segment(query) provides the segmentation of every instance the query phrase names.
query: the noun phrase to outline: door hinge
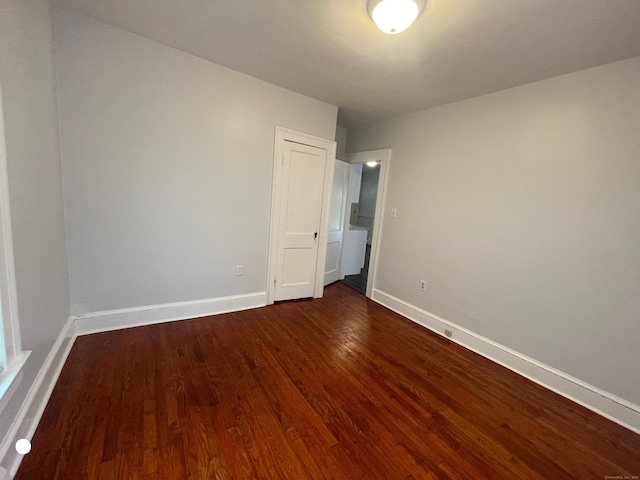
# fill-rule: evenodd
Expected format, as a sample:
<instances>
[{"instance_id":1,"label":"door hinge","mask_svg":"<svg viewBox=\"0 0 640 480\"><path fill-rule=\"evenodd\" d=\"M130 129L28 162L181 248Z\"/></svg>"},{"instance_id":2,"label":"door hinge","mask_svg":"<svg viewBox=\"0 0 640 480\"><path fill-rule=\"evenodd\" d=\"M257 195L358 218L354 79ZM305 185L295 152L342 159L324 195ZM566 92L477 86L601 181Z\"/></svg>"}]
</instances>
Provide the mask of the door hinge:
<instances>
[{"instance_id":1,"label":"door hinge","mask_svg":"<svg viewBox=\"0 0 640 480\"><path fill-rule=\"evenodd\" d=\"M285 155L283 153L281 157L282 162L282 166L284 166Z\"/></svg>"},{"instance_id":2,"label":"door hinge","mask_svg":"<svg viewBox=\"0 0 640 480\"><path fill-rule=\"evenodd\" d=\"M277 279L274 278L274 289L276 287Z\"/></svg>"}]
</instances>

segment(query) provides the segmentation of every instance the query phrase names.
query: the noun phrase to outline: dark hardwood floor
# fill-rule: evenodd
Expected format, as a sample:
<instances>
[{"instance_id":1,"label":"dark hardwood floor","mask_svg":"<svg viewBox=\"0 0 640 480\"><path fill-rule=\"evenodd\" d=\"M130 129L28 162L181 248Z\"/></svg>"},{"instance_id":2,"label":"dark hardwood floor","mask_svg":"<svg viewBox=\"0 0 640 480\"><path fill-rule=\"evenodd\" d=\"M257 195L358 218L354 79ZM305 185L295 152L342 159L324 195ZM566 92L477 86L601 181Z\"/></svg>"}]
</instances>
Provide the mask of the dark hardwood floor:
<instances>
[{"instance_id":1,"label":"dark hardwood floor","mask_svg":"<svg viewBox=\"0 0 640 480\"><path fill-rule=\"evenodd\" d=\"M410 479L433 478L478 479L604 479L608 476L640 475L640 436L635 434L471 352L408 321L339 283L326 288L324 299L288 302L255 310L78 337L34 437L32 452L25 457L16 479L279 479Z\"/></svg>"}]
</instances>

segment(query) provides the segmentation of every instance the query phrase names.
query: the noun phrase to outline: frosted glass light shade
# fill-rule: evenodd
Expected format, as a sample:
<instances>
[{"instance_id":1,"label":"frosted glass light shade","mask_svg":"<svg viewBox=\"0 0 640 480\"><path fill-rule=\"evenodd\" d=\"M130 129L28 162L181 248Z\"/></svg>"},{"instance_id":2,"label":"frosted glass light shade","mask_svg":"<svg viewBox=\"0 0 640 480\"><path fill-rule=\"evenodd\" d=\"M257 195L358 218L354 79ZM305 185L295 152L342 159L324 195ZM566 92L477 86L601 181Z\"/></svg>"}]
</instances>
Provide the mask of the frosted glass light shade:
<instances>
[{"instance_id":1,"label":"frosted glass light shade","mask_svg":"<svg viewBox=\"0 0 640 480\"><path fill-rule=\"evenodd\" d=\"M407 29L415 20L420 13L420 9L417 3L413 0L382 0L374 6L370 12L372 18L380 30L389 34L397 34Z\"/></svg>"}]
</instances>

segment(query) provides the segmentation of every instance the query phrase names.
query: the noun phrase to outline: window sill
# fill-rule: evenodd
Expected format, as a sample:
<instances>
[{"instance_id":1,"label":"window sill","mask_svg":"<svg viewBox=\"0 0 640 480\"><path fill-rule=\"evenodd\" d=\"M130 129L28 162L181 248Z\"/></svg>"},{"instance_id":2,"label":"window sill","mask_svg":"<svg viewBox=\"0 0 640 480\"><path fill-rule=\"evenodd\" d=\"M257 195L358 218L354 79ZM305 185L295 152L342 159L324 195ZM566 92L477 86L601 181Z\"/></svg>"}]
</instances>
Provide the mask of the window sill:
<instances>
[{"instance_id":1,"label":"window sill","mask_svg":"<svg viewBox=\"0 0 640 480\"><path fill-rule=\"evenodd\" d=\"M18 359L14 361L11 365L0 373L0 413L1 415L9 401L17 388L20 382L18 380L21 372L31 352L27 351L22 353Z\"/></svg>"}]
</instances>

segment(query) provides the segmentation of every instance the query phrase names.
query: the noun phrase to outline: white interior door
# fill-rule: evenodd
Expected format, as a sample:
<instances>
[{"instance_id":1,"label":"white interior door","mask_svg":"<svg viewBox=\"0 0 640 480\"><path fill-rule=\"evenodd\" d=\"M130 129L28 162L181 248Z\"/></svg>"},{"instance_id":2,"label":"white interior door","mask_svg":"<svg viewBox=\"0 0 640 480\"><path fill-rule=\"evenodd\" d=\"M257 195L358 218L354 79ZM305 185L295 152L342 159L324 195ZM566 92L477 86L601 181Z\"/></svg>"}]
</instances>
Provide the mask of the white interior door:
<instances>
[{"instance_id":1,"label":"white interior door","mask_svg":"<svg viewBox=\"0 0 640 480\"><path fill-rule=\"evenodd\" d=\"M325 270L324 285L339 281L344 232L344 228L347 205L347 195L350 165L347 163L339 160L335 160L333 183L330 203L328 229L328 237Z\"/></svg>"},{"instance_id":2,"label":"white interior door","mask_svg":"<svg viewBox=\"0 0 640 480\"><path fill-rule=\"evenodd\" d=\"M280 192L279 230L274 300L287 300L314 296L318 255L319 238L327 156L327 150L285 140L281 162L275 174L279 176Z\"/></svg>"}]
</instances>

